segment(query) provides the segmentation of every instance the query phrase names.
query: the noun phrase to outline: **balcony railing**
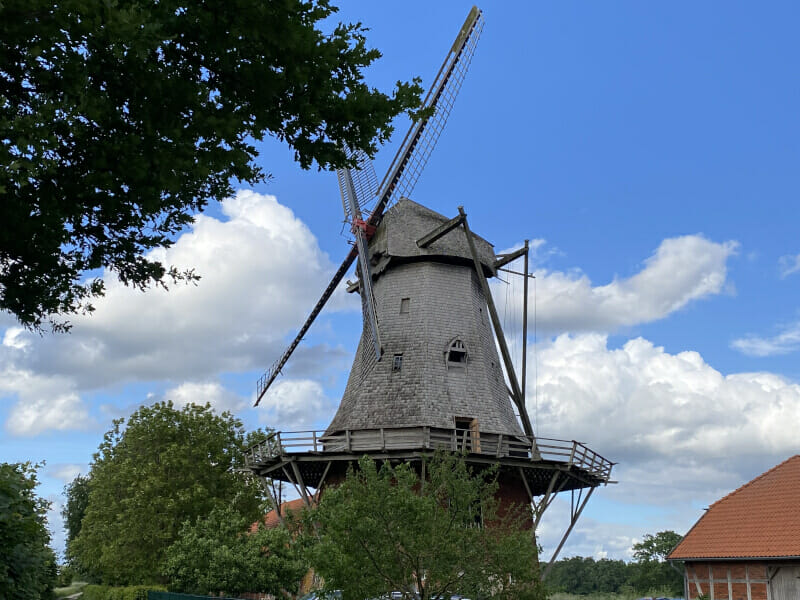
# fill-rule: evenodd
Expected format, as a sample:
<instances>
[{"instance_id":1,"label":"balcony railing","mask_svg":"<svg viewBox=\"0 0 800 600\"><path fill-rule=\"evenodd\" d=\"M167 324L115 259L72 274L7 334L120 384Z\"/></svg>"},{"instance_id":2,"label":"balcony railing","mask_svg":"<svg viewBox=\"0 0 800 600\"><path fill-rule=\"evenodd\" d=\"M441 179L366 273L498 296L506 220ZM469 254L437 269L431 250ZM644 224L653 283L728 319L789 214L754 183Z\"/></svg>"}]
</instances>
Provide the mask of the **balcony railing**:
<instances>
[{"instance_id":1,"label":"balcony railing","mask_svg":"<svg viewBox=\"0 0 800 600\"><path fill-rule=\"evenodd\" d=\"M498 434L422 426L418 427L390 428L338 432L332 435L327 435L322 431L275 432L262 442L248 448L247 459L249 464L257 464L289 454L306 453L360 453L399 450L423 450L440 448L502 458L515 458L533 461L546 461L557 462L576 467L605 482L609 481L613 463L579 442L517 435Z\"/></svg>"}]
</instances>

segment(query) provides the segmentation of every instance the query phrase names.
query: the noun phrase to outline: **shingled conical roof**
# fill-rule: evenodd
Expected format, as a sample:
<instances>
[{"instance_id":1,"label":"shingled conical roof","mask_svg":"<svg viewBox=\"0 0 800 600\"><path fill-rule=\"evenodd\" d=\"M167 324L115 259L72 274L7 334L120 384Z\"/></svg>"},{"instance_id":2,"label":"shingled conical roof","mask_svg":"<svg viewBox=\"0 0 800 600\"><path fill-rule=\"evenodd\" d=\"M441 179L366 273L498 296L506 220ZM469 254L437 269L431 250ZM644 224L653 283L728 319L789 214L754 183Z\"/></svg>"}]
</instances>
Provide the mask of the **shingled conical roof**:
<instances>
[{"instance_id":1,"label":"shingled conical roof","mask_svg":"<svg viewBox=\"0 0 800 600\"><path fill-rule=\"evenodd\" d=\"M384 353L381 361L375 361L369 330L363 331L345 392L338 410L327 431L330 435L340 431L423 426L453 429L457 421L469 420L478 431L514 435L522 434L510 401L494 340L486 304L463 229L459 226L425 248L417 247L417 240L449 219L408 199L402 199L387 212L369 244L380 333ZM493 274L495 255L490 243L474 235L480 260L487 274Z\"/></svg>"}]
</instances>

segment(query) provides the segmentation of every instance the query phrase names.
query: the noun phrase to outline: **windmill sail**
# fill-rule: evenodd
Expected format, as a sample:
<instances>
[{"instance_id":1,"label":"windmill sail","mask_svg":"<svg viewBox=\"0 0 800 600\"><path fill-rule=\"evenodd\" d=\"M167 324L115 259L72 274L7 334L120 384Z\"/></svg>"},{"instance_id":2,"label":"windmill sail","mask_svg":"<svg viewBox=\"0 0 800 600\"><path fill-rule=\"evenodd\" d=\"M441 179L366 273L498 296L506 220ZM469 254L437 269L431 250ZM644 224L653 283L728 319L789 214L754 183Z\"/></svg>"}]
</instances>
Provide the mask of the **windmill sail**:
<instances>
[{"instance_id":1,"label":"windmill sail","mask_svg":"<svg viewBox=\"0 0 800 600\"><path fill-rule=\"evenodd\" d=\"M356 240L356 247L358 252L360 276L360 292L364 317L371 331L376 361L381 359L381 347L375 302L372 287L372 276L369 261L367 245L366 225L362 218L358 197L350 169L341 169L337 171L342 198L346 199L345 204L350 210L345 212L352 218L352 231Z\"/></svg>"},{"instance_id":2,"label":"windmill sail","mask_svg":"<svg viewBox=\"0 0 800 600\"><path fill-rule=\"evenodd\" d=\"M401 197L411 193L435 146L451 111L473 56L484 22L481 10L473 6L464 24L461 28L424 101L423 107L433 113L412 125L379 188L378 200L365 223L365 229L378 226L387 206ZM358 255L367 256L365 251L359 252L358 240L334 275L295 338L281 356L257 382L257 406L339 284ZM354 188L369 180L369 174L357 169L353 182ZM362 271L362 282L368 280L366 266ZM346 215L348 202L343 195ZM349 171L352 179L354 171Z\"/></svg>"},{"instance_id":3,"label":"windmill sail","mask_svg":"<svg viewBox=\"0 0 800 600\"><path fill-rule=\"evenodd\" d=\"M371 160L362 150L354 151L345 146L345 152L349 158L356 158L356 167L348 169L337 169L337 175L343 206L345 221L352 224L354 219L348 198L346 197L345 190L349 189L345 177L345 173L349 174L358 208L361 213L371 213L371 205L374 201L378 190L377 176Z\"/></svg>"},{"instance_id":4,"label":"windmill sail","mask_svg":"<svg viewBox=\"0 0 800 600\"><path fill-rule=\"evenodd\" d=\"M424 108L433 108L433 113L428 119L423 119L412 125L380 186L381 200L372 212L380 217L385 209L400 198L410 196L417 181L435 147L452 109L471 62L484 25L483 15L481 10L473 6L468 16L436 77L423 103Z\"/></svg>"}]
</instances>

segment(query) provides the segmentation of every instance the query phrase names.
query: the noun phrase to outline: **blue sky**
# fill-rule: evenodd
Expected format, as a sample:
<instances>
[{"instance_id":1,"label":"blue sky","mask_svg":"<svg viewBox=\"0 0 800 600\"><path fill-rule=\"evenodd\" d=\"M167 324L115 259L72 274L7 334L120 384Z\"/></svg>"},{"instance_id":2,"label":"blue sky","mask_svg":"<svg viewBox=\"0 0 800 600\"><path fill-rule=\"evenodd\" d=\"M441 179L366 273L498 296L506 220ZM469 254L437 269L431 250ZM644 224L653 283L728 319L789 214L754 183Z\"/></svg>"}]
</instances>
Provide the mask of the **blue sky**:
<instances>
[{"instance_id":1,"label":"blue sky","mask_svg":"<svg viewBox=\"0 0 800 600\"><path fill-rule=\"evenodd\" d=\"M616 461L619 484L597 492L563 553L624 558L641 534L666 529L685 532L709 503L800 449L795 433L800 415L800 240L797 236L800 144L799 9L795 3L562 3L500 2L483 5L487 25L449 123L412 197L448 216L464 205L474 230L503 250L536 239L538 381L527 390L538 398L537 428L548 437L577 438ZM210 208L165 258L196 267L204 277L197 288L142 294L114 286L93 317L78 320L66 339L22 333L8 316L0 319L0 456L4 460L47 460L41 491L58 503L63 483L86 469L112 418L129 414L137 405L166 397L179 401L204 400L235 411L249 427L268 425L285 430L325 426L336 408L361 329L358 301L338 293L279 385L259 409L249 409L257 376L274 360L303 319L348 248L341 231L341 207L334 174L300 170L287 147L273 140L260 144L260 162L273 176L270 182ZM419 76L429 84L470 6L470 2L406 3L349 2L341 7L342 20L360 20L370 28L369 41L385 55L368 73L369 82L386 90L395 80ZM539 531L547 554L564 526L565 504L556 503ZM386 169L407 124L399 119L395 139L375 159L379 176ZM498 298L519 299L520 289L496 285Z\"/></svg>"}]
</instances>

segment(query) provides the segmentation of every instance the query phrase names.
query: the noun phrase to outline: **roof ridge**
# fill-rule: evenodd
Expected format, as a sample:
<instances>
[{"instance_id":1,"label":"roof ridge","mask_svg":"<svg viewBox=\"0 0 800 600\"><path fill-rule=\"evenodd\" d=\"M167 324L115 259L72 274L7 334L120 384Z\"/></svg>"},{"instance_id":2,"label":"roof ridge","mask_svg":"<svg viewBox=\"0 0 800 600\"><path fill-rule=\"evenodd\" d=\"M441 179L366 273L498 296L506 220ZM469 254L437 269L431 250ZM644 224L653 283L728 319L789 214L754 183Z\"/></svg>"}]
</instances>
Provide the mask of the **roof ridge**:
<instances>
[{"instance_id":1,"label":"roof ridge","mask_svg":"<svg viewBox=\"0 0 800 600\"><path fill-rule=\"evenodd\" d=\"M786 468L787 464L800 460L800 454L795 454L735 489L709 506L686 533L681 540L670 552L666 558L676 560L688 559L689 555L682 547L686 545L693 549L697 545L697 541L692 538L694 533L705 521L708 517L712 519L711 523L716 523L713 516L715 507L718 510L726 510L718 506L728 503L747 489L778 471ZM749 501L745 498L744 502Z\"/></svg>"},{"instance_id":2,"label":"roof ridge","mask_svg":"<svg viewBox=\"0 0 800 600\"><path fill-rule=\"evenodd\" d=\"M732 497L769 475L774 471L778 470L791 461L795 459L800 459L800 454L793 455L747 482L737 488L710 505L709 506L708 510Z\"/></svg>"}]
</instances>

